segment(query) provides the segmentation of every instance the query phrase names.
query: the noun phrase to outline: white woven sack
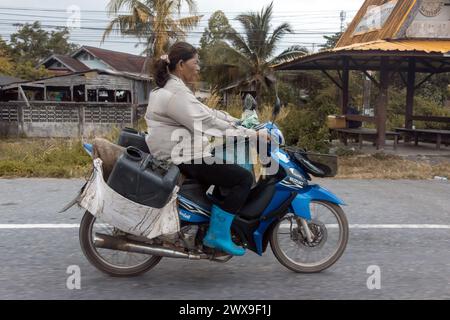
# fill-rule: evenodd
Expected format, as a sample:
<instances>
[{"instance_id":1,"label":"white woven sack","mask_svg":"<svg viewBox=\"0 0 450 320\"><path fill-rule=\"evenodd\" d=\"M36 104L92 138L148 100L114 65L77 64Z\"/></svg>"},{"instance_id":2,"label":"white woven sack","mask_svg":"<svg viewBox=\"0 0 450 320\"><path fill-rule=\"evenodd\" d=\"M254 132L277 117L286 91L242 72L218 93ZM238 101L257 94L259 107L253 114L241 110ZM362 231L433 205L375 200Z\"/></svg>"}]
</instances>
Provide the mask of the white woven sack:
<instances>
[{"instance_id":1,"label":"white woven sack","mask_svg":"<svg viewBox=\"0 0 450 320\"><path fill-rule=\"evenodd\" d=\"M145 237L151 239L164 235L168 235L176 233L180 231L180 225L178 213L177 198L179 187L175 187L171 198L167 205L160 209L144 206L127 199L110 188L104 180L102 166L102 160L98 158L94 160L94 170L92 175L79 199L78 204L83 208L87 210L102 222L113 226L122 231L133 235Z\"/></svg>"}]
</instances>

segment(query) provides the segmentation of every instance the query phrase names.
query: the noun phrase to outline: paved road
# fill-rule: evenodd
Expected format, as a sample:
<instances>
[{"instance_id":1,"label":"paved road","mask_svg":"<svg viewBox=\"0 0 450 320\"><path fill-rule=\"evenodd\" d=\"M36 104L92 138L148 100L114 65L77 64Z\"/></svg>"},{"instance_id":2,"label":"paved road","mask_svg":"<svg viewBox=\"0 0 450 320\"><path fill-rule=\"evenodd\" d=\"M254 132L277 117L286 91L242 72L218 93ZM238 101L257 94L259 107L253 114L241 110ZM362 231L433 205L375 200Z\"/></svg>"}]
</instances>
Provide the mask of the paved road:
<instances>
[{"instance_id":1,"label":"paved road","mask_svg":"<svg viewBox=\"0 0 450 320\"><path fill-rule=\"evenodd\" d=\"M38 224L78 224L83 213L75 208L64 214L57 214L58 210L72 198L84 181L78 180L32 179L0 180L0 299L450 299L450 229L423 229L423 225L450 226L450 183L442 181L318 180L325 186L336 193L348 203L346 210L351 225L368 224L375 227L369 229L352 228L347 251L338 263L330 269L320 274L308 275L292 273L279 264L271 253L261 257L251 253L241 258L235 258L226 264L217 264L206 261L195 262L180 260L163 259L155 269L139 278L117 279L105 276L90 265L81 253L76 228L60 229L23 229L23 225ZM81 270L81 290L68 290L66 286L67 268L71 265L78 265ZM368 290L366 283L369 276L366 269L372 265L380 266L381 273L381 289ZM388 229L376 227L381 224L418 224L418 229ZM21 225L19 229L10 229L17 224Z\"/></svg>"}]
</instances>

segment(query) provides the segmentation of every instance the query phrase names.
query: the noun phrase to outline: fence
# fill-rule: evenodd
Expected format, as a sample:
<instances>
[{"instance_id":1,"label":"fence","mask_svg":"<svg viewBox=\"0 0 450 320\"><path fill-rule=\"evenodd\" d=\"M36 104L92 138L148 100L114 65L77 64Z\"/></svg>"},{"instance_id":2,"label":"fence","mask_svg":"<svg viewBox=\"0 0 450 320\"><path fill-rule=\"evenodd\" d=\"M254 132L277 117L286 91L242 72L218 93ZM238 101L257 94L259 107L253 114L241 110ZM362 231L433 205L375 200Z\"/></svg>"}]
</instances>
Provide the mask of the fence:
<instances>
[{"instance_id":1,"label":"fence","mask_svg":"<svg viewBox=\"0 0 450 320\"><path fill-rule=\"evenodd\" d=\"M79 103L57 102L31 102L29 106L24 102L0 102L0 136L7 137L23 136L32 137L86 137L107 134L114 127L136 126L139 118L143 117L146 109L146 105L138 105L115 103Z\"/></svg>"}]
</instances>

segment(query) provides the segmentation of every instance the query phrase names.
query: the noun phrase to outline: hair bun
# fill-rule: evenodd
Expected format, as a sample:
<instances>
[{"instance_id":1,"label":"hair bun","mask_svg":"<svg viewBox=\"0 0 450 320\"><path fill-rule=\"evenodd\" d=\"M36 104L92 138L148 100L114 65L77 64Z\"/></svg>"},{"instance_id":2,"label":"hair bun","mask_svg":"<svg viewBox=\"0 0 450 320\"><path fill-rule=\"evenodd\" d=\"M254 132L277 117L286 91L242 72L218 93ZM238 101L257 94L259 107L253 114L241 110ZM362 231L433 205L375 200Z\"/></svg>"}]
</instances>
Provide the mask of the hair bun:
<instances>
[{"instance_id":1,"label":"hair bun","mask_svg":"<svg viewBox=\"0 0 450 320\"><path fill-rule=\"evenodd\" d=\"M170 62L169 57L166 53L166 55L163 55L159 58L162 60L166 62L166 64L168 64L169 66Z\"/></svg>"}]
</instances>

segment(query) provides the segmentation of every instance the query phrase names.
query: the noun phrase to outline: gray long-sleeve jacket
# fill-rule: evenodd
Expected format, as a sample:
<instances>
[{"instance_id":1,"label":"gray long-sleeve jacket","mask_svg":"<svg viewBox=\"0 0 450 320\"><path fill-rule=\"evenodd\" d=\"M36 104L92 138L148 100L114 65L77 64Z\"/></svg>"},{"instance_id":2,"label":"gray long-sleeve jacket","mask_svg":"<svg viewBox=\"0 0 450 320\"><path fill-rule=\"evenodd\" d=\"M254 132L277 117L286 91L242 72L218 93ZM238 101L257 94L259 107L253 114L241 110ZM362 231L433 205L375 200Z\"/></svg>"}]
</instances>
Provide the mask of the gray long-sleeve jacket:
<instances>
[{"instance_id":1,"label":"gray long-sleeve jacket","mask_svg":"<svg viewBox=\"0 0 450 320\"><path fill-rule=\"evenodd\" d=\"M150 95L148 108L145 117L148 127L148 135L146 141L151 153L158 159L171 161L177 164L195 159L210 157L212 149L208 137L240 136L245 137L256 136L256 131L235 125L237 119L224 112L212 109L203 104L196 98L191 90L177 76L171 76L165 87L152 91Z\"/></svg>"}]
</instances>

